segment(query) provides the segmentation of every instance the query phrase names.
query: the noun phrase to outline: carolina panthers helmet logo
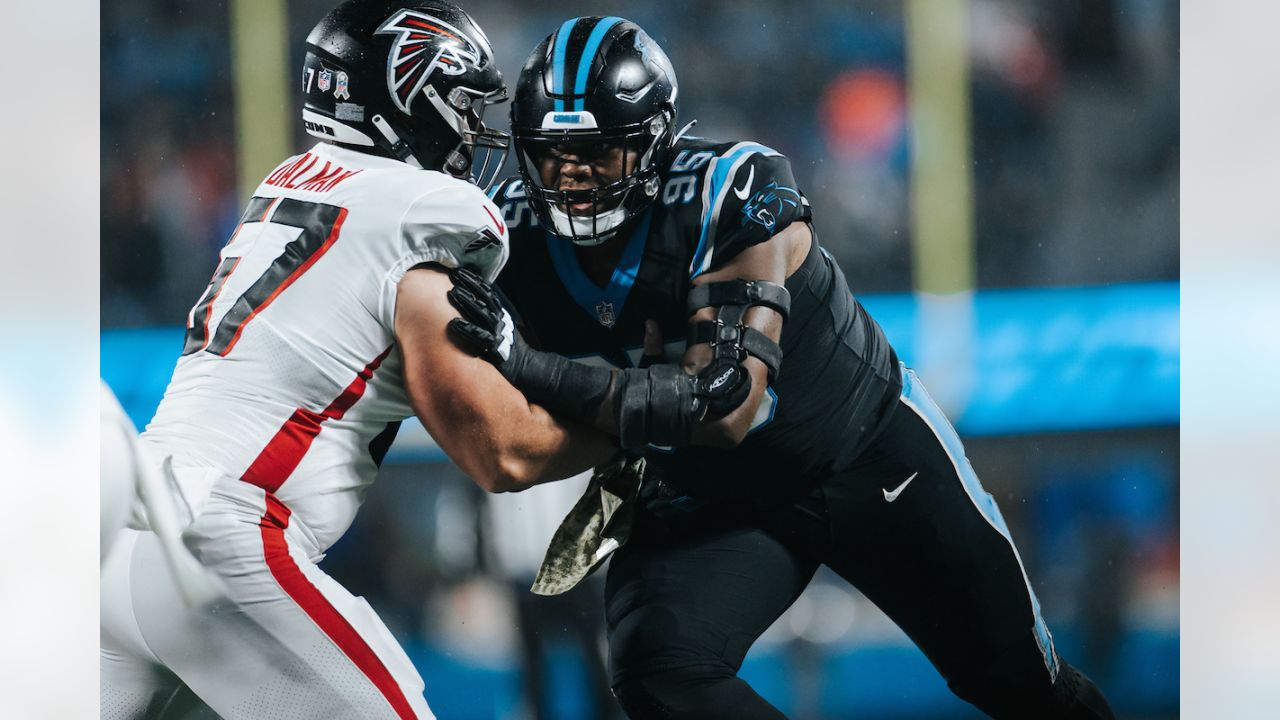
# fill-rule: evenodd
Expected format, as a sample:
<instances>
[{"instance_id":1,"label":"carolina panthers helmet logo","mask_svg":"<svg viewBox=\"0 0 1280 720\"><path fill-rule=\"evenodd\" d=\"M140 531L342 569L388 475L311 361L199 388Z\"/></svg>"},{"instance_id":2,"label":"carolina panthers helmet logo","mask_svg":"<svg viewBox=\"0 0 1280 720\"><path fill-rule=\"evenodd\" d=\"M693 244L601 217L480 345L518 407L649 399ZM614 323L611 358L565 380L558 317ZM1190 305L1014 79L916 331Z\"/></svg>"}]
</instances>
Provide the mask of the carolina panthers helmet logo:
<instances>
[{"instance_id":1,"label":"carolina panthers helmet logo","mask_svg":"<svg viewBox=\"0 0 1280 720\"><path fill-rule=\"evenodd\" d=\"M403 10L389 18L374 34L392 34L397 36L390 51L387 68L387 81L396 105L402 111L409 115L411 103L436 69L447 75L459 75L481 63L481 49L461 31L437 18L417 10Z\"/></svg>"}]
</instances>

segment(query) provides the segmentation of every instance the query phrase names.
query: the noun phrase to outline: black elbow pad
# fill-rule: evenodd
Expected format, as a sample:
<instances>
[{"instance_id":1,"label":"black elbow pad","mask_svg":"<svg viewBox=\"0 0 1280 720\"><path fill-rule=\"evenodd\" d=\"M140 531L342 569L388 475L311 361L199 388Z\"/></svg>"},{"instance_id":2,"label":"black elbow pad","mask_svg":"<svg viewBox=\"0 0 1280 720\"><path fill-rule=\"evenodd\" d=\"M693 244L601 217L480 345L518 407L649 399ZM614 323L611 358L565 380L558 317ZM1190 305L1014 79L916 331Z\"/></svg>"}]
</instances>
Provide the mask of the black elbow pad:
<instances>
[{"instance_id":1,"label":"black elbow pad","mask_svg":"<svg viewBox=\"0 0 1280 720\"><path fill-rule=\"evenodd\" d=\"M623 448L637 448L650 443L663 446L683 446L689 444L695 424L707 418L717 419L730 413L745 402L751 391L751 375L739 362L722 361L712 363L696 375L686 374L679 365L661 364L642 369L626 369L621 371L616 404L620 442Z\"/></svg>"},{"instance_id":2,"label":"black elbow pad","mask_svg":"<svg viewBox=\"0 0 1280 720\"><path fill-rule=\"evenodd\" d=\"M690 377L678 365L659 364L643 369L628 368L621 371L616 402L620 443L623 448L637 448L650 443L667 446L687 445L695 420L694 386Z\"/></svg>"},{"instance_id":3,"label":"black elbow pad","mask_svg":"<svg viewBox=\"0 0 1280 720\"><path fill-rule=\"evenodd\" d=\"M767 367L770 382L775 380L783 360L783 353L779 345L767 336L743 323L744 314L753 306L763 306L772 309L786 319L790 308L790 296L785 287L768 281L731 280L698 285L690 289L688 297L688 309L691 315L706 307L717 307L717 318L713 321L703 321L692 324L688 339L688 345L709 343L715 359L711 367L727 362L741 363L748 354L757 358ZM725 374L722 370L715 373L710 383Z\"/></svg>"}]
</instances>

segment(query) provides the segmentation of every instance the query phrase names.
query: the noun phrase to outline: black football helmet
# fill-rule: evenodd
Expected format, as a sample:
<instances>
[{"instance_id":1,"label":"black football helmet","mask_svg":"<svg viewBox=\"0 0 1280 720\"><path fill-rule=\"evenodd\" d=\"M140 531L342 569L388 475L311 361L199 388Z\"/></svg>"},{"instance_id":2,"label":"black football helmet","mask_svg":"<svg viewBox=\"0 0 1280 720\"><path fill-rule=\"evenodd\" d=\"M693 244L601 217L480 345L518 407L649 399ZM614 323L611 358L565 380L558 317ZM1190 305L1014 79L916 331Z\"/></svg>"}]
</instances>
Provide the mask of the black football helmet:
<instances>
[{"instance_id":1,"label":"black football helmet","mask_svg":"<svg viewBox=\"0 0 1280 720\"><path fill-rule=\"evenodd\" d=\"M646 209L656 198L660 183L659 170L666 165L675 134L678 86L670 61L660 47L637 25L620 17L579 17L566 21L534 50L520 73L512 109L512 131L519 169L529 202L544 230L580 245L595 245L612 236L619 228ZM546 186L539 166L566 147L622 148L623 165L620 179L589 189L563 189Z\"/></svg>"},{"instance_id":2,"label":"black football helmet","mask_svg":"<svg viewBox=\"0 0 1280 720\"><path fill-rule=\"evenodd\" d=\"M483 124L486 106L507 100L506 88L485 34L466 12L444 1L349 0L328 13L307 37L303 77L305 100L302 115L307 132L322 139L397 159L426 169L439 170L488 186L500 171L510 137ZM476 155L483 150L484 163L476 170Z\"/></svg>"}]
</instances>

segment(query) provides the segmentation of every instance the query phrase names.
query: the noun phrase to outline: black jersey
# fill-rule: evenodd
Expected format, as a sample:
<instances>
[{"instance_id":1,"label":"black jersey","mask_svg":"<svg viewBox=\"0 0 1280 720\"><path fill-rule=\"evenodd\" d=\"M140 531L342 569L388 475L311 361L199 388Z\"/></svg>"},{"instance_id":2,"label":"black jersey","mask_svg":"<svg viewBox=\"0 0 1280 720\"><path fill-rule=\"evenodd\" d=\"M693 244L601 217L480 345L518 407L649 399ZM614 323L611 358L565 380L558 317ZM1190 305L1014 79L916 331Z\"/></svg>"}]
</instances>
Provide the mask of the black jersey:
<instances>
[{"instance_id":1,"label":"black jersey","mask_svg":"<svg viewBox=\"0 0 1280 720\"><path fill-rule=\"evenodd\" d=\"M510 229L511 255L498 281L532 346L584 361L629 368L640 361L646 318L659 322L669 361L677 362L684 350L688 318L685 299L693 277L721 267L748 246L766 241L794 221L810 221L810 205L796 186L788 159L757 142L719 143L695 137L677 140L658 198L652 207L621 230L626 245L608 287L596 286L580 267L573 244L544 232L536 223L518 178L508 179L492 192ZM747 496L764 503L792 498L816 479L850 462L876 431L902 388L896 356L878 325L852 296L842 272L815 238L803 265L785 281L793 302L779 342L785 357L745 440L734 449L687 447L650 453L699 496Z\"/></svg>"}]
</instances>

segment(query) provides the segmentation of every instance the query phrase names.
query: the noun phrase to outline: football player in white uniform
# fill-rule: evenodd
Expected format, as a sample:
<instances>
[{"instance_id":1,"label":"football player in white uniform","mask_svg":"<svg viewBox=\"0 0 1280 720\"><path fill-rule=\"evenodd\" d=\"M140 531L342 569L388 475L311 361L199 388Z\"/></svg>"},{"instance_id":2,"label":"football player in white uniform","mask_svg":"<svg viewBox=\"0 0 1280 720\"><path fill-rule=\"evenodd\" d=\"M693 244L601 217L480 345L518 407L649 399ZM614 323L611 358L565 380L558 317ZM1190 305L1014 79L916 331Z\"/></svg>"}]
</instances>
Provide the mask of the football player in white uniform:
<instances>
[{"instance_id":1,"label":"football player in white uniform","mask_svg":"<svg viewBox=\"0 0 1280 720\"><path fill-rule=\"evenodd\" d=\"M479 155L506 150L506 136L483 125L484 108L505 99L505 87L484 34L464 11L440 1L351 0L329 13L307 37L303 123L322 143L280 164L257 188L203 295L189 313L184 350L158 411L141 439L149 455L169 468L192 516L182 536L188 549L225 584L227 598L195 609L182 602L153 532L124 530L106 561L102 579L101 697L103 717L130 718L156 714L184 685L223 718L431 718L421 677L371 608L325 574L316 564L350 524L400 421L414 413L457 465L488 491L507 491L575 474L612 456L615 445L602 434L561 425L507 384L493 366L448 342L450 269L464 268L492 281L506 260L508 234L499 212L472 180Z\"/></svg>"}]
</instances>

